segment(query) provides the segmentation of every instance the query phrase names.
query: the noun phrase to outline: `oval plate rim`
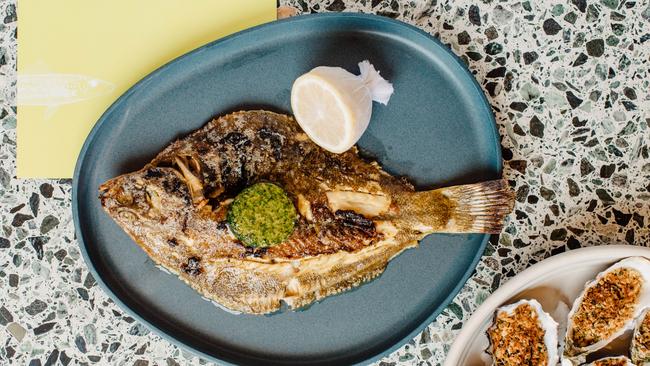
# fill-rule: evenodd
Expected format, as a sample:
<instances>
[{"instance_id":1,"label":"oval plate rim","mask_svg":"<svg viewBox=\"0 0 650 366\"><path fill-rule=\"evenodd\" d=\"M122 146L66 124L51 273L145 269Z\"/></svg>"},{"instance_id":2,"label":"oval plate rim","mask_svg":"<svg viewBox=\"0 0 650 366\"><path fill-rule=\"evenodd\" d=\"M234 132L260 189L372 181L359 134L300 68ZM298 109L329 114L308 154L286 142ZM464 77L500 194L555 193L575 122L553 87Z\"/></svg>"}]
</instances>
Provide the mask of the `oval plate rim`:
<instances>
[{"instance_id":1,"label":"oval plate rim","mask_svg":"<svg viewBox=\"0 0 650 366\"><path fill-rule=\"evenodd\" d=\"M312 21L324 21L345 18L352 19L357 18L362 20L388 24L401 27L406 31L415 33L443 49L467 75L473 87L473 92L477 93L489 118L485 122L492 133L491 137L495 144L495 172L500 175L502 171L502 158L499 134L491 107L484 93L476 80L461 59L439 40L419 28L404 22L372 14L356 13L322 13L304 15L273 21L240 31L201 46L167 62L142 78L116 99L100 117L88 134L80 151L75 167L72 184L72 207L74 226L82 256L90 272L96 280L101 289L125 312L153 331L162 338L207 360L231 365L240 364L237 360L221 354L218 350L213 354L209 354L197 349L145 319L123 302L102 278L86 248L86 244L81 227L79 216L78 186L83 167L86 154L91 147L94 139L103 125L109 118L112 112L117 108L144 84L173 65L192 55L205 49L215 47L252 32L260 32L270 27L279 27L285 24ZM364 359L355 360L355 364L367 364L378 360L397 350L420 333L449 305L465 284L475 269L483 253L490 238L490 234L484 234L482 241L469 267L461 279L443 301L427 318L404 337L382 351Z\"/></svg>"}]
</instances>

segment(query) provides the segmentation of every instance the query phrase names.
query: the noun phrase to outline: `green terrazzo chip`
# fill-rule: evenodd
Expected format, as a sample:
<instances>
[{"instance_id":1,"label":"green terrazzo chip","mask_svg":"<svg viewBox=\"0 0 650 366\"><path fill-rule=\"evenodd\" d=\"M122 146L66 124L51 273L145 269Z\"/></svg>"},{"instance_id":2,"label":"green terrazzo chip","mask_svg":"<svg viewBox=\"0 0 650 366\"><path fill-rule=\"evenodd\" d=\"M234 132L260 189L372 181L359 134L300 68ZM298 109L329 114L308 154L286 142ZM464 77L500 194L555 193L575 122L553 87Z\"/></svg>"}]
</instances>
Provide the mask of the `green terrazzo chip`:
<instances>
[{"instance_id":1,"label":"green terrazzo chip","mask_svg":"<svg viewBox=\"0 0 650 366\"><path fill-rule=\"evenodd\" d=\"M283 189L272 183L257 183L245 189L236 196L230 207L227 218L231 229L235 235L245 246L254 247L270 247L285 241L293 231L297 215L294 205Z\"/></svg>"}]
</instances>

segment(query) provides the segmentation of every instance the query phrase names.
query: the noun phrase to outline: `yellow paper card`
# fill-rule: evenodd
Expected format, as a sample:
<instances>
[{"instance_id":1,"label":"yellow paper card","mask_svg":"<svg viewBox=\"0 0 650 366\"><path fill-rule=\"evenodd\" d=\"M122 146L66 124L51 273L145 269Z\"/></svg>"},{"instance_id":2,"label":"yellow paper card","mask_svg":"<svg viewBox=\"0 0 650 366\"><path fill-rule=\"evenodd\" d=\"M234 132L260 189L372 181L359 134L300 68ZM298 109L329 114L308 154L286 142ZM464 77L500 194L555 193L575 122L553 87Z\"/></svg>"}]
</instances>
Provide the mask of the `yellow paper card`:
<instances>
[{"instance_id":1,"label":"yellow paper card","mask_svg":"<svg viewBox=\"0 0 650 366\"><path fill-rule=\"evenodd\" d=\"M190 1L170 0L20 0L18 4L19 33L18 44L18 72L17 177L71 178L80 148L88 133L100 116L116 98L144 76L170 60L204 44L229 34L276 18L276 0L194 0Z\"/></svg>"}]
</instances>

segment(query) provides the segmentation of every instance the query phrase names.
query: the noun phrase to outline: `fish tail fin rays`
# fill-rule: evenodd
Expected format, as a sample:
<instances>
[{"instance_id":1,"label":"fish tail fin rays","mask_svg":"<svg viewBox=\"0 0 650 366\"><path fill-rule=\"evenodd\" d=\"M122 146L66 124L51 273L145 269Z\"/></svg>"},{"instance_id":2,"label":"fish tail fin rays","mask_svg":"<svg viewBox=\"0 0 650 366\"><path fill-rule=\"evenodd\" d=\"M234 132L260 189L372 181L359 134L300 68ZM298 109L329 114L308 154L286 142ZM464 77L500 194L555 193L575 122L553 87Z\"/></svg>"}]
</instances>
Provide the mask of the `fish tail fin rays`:
<instances>
[{"instance_id":1,"label":"fish tail fin rays","mask_svg":"<svg viewBox=\"0 0 650 366\"><path fill-rule=\"evenodd\" d=\"M448 187L427 191L413 192L397 198L399 212L397 220L402 228L412 231L416 234L443 233L499 233L503 227L505 217L512 211L514 203L514 196L505 180L494 180L480 183Z\"/></svg>"},{"instance_id":2,"label":"fish tail fin rays","mask_svg":"<svg viewBox=\"0 0 650 366\"><path fill-rule=\"evenodd\" d=\"M514 195L506 180L501 179L472 184L449 187L436 190L449 200L450 210L445 232L456 233L488 233L495 234L500 233L504 225L505 217L513 210L514 202Z\"/></svg>"}]
</instances>

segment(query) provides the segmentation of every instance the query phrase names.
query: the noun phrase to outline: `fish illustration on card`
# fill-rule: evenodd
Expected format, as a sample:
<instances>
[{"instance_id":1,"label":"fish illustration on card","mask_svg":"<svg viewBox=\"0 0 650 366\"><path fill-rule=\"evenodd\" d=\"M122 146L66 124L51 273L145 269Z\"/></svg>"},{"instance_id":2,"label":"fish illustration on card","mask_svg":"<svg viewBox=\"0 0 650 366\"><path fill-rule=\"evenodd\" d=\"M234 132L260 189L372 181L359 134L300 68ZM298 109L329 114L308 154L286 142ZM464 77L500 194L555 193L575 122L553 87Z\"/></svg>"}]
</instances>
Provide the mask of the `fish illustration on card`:
<instances>
[{"instance_id":1,"label":"fish illustration on card","mask_svg":"<svg viewBox=\"0 0 650 366\"><path fill-rule=\"evenodd\" d=\"M18 82L17 105L57 107L61 105L75 103L98 97L112 92L116 88L113 83L86 75L74 74L41 73L37 74L19 74L17 78Z\"/></svg>"},{"instance_id":2,"label":"fish illustration on card","mask_svg":"<svg viewBox=\"0 0 650 366\"><path fill-rule=\"evenodd\" d=\"M109 94L116 88L113 83L86 75L74 74L39 73L37 74L19 74L17 77L17 106L41 106L46 107L44 117L45 121L50 120L58 108L63 105L77 103Z\"/></svg>"}]
</instances>

